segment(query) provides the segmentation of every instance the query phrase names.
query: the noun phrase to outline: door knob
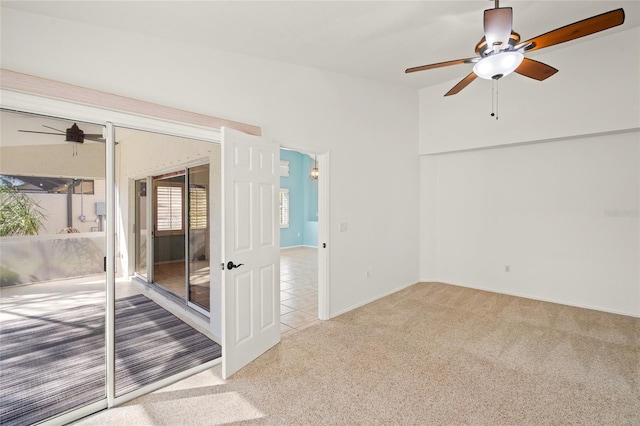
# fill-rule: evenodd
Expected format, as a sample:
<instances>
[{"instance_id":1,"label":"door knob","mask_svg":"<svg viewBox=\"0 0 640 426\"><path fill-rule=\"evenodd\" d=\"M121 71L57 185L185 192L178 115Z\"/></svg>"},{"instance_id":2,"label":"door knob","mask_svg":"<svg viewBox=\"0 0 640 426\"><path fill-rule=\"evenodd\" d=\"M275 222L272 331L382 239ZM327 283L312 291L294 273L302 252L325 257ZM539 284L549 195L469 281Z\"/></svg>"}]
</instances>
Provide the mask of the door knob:
<instances>
[{"instance_id":1,"label":"door knob","mask_svg":"<svg viewBox=\"0 0 640 426\"><path fill-rule=\"evenodd\" d=\"M229 261L226 266L228 270L231 270L235 268L240 268L238 267L243 266L243 264L241 263L237 265L236 265L231 261Z\"/></svg>"}]
</instances>

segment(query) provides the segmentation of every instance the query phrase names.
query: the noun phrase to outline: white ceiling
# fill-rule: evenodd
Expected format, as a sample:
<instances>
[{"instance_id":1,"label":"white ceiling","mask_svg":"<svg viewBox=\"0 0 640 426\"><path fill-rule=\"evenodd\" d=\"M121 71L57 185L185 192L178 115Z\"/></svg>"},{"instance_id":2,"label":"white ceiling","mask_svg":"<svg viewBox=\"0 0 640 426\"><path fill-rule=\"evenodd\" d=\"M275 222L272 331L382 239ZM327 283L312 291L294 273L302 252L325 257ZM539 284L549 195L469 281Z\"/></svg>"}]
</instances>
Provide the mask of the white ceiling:
<instances>
[{"instance_id":1,"label":"white ceiling","mask_svg":"<svg viewBox=\"0 0 640 426\"><path fill-rule=\"evenodd\" d=\"M482 36L483 9L493 8L494 2L485 0L461 1L169 1L2 1L3 6L30 12L212 48L311 67L418 88L466 76L472 65L462 65L406 75L403 71L408 67L474 56L474 46ZM500 7L514 7L514 28L524 40L568 24L621 7L626 11L626 22L622 26L550 49L564 49L569 55L571 43L586 43L590 39L640 25L640 1L531 1L500 1ZM540 50L527 55L535 58Z\"/></svg>"}]
</instances>

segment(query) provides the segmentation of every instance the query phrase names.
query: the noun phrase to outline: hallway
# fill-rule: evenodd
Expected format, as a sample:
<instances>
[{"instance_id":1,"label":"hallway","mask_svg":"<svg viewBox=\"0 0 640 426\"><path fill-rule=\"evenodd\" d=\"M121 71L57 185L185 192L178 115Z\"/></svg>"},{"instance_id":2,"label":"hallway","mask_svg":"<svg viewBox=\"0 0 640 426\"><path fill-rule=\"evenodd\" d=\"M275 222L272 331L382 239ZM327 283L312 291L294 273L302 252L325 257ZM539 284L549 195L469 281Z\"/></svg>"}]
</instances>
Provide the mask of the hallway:
<instances>
[{"instance_id":1,"label":"hallway","mask_svg":"<svg viewBox=\"0 0 640 426\"><path fill-rule=\"evenodd\" d=\"M317 249L310 247L295 247L281 250L281 328L282 335L293 333L297 331L319 323L318 314L318 266Z\"/></svg>"}]
</instances>

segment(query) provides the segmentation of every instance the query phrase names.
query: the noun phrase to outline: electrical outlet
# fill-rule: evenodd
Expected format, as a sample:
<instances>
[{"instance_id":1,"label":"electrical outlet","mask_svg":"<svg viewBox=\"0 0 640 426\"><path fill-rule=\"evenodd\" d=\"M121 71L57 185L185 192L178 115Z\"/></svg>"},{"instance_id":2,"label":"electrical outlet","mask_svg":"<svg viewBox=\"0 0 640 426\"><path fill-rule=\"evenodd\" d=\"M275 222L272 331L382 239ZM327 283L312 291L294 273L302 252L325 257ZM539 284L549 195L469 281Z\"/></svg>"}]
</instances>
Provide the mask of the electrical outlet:
<instances>
[{"instance_id":1,"label":"electrical outlet","mask_svg":"<svg viewBox=\"0 0 640 426\"><path fill-rule=\"evenodd\" d=\"M510 272L510 267L511 266L507 265L505 267L505 272Z\"/></svg>"}]
</instances>

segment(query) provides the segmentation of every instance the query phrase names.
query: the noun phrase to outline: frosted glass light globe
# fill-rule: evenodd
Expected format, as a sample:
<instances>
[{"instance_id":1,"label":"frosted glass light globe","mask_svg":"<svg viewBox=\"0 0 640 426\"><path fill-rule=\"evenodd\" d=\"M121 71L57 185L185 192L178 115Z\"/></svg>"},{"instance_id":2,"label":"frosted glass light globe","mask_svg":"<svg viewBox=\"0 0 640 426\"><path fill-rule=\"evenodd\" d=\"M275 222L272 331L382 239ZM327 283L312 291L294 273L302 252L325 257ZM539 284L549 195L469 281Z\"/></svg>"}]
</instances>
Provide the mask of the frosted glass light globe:
<instances>
[{"instance_id":1,"label":"frosted glass light globe","mask_svg":"<svg viewBox=\"0 0 640 426\"><path fill-rule=\"evenodd\" d=\"M499 79L513 72L522 63L524 56L519 52L512 51L510 52L502 52L485 57L475 64L473 68L474 73L478 76L485 79Z\"/></svg>"}]
</instances>

